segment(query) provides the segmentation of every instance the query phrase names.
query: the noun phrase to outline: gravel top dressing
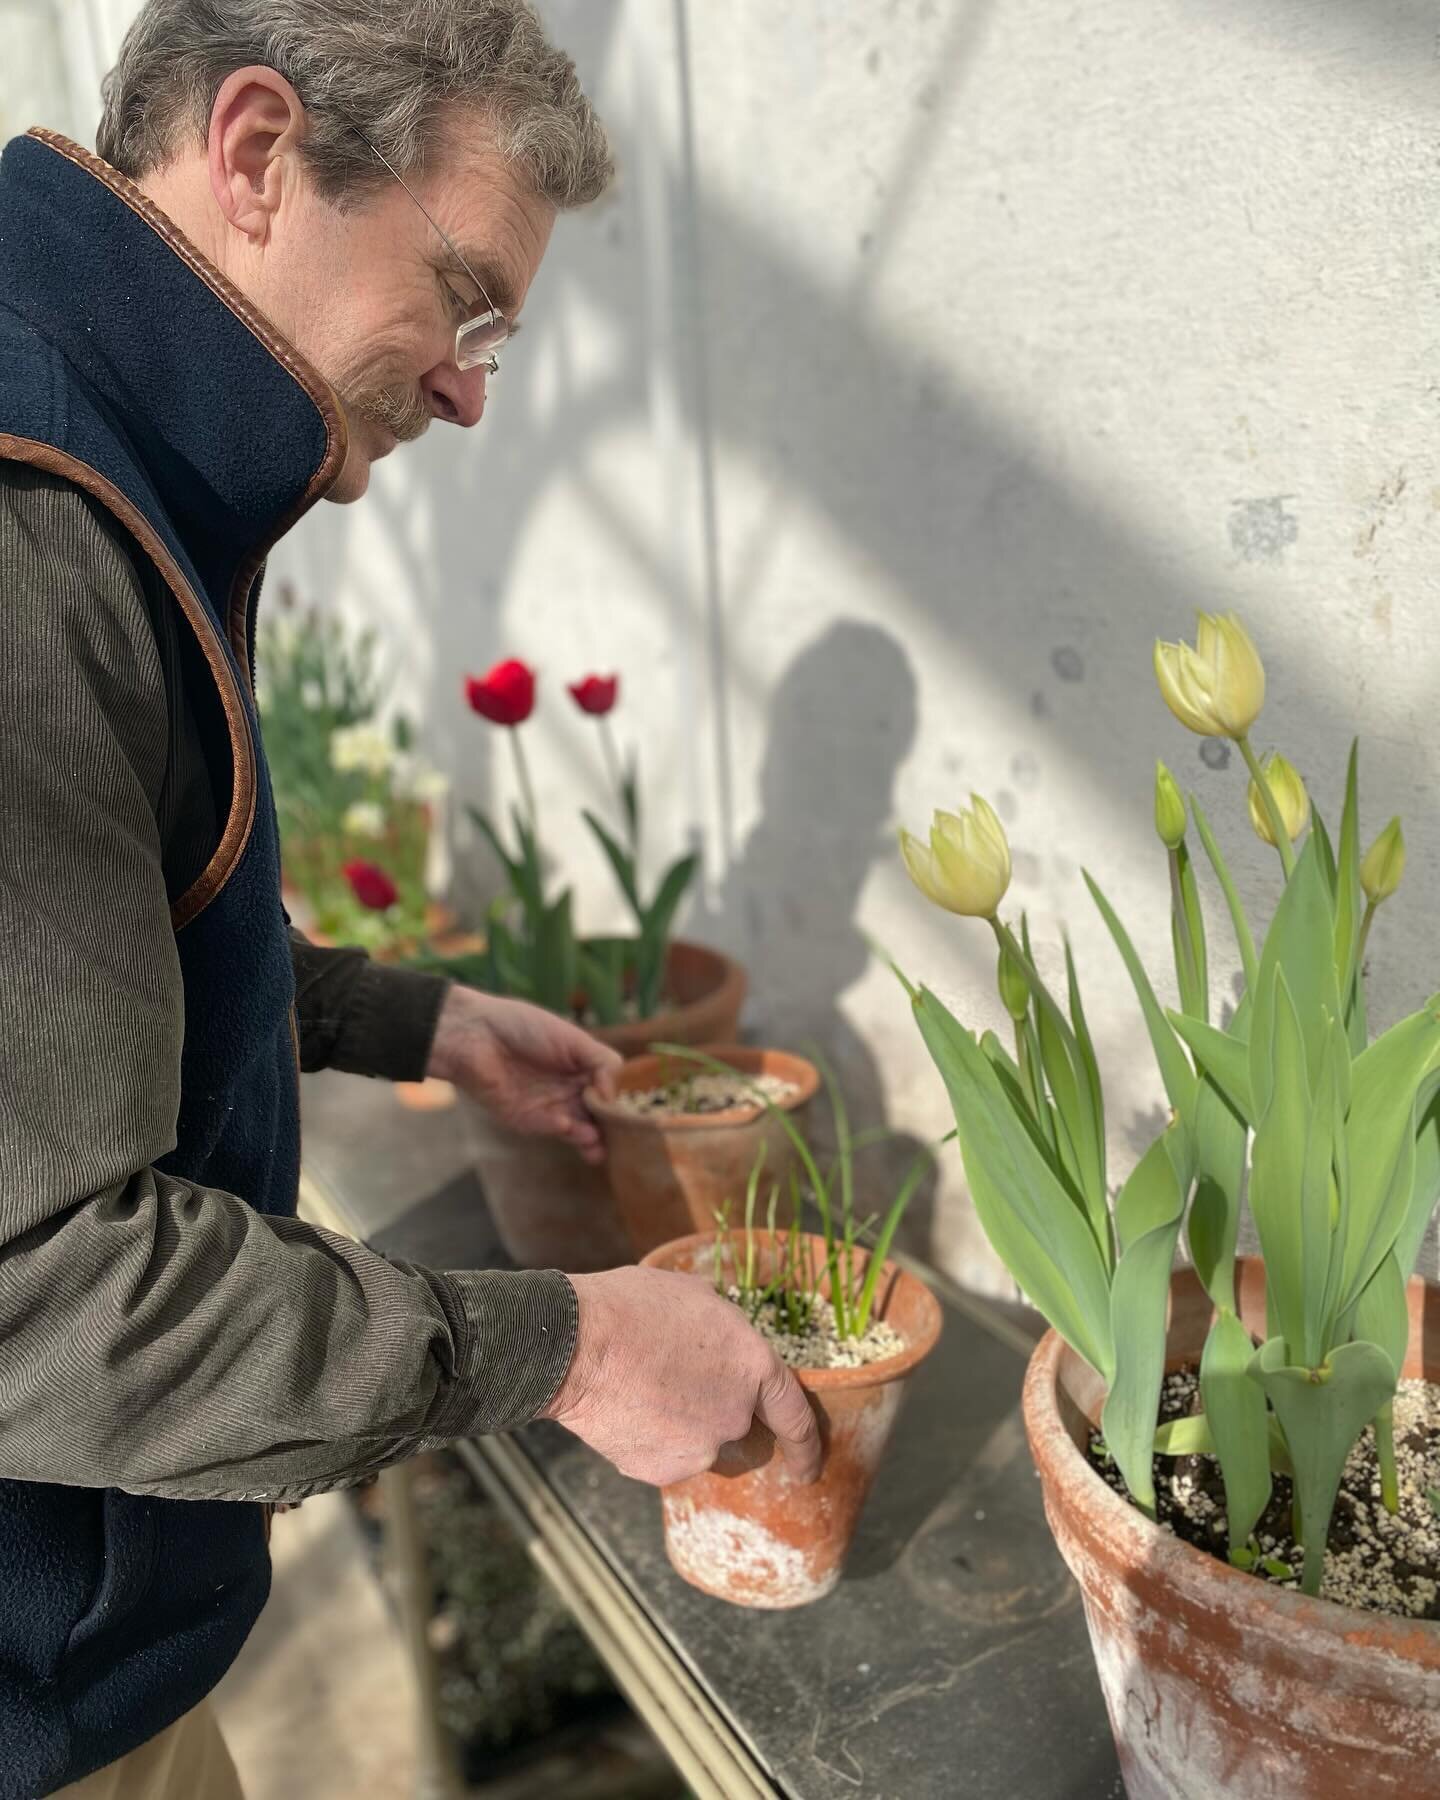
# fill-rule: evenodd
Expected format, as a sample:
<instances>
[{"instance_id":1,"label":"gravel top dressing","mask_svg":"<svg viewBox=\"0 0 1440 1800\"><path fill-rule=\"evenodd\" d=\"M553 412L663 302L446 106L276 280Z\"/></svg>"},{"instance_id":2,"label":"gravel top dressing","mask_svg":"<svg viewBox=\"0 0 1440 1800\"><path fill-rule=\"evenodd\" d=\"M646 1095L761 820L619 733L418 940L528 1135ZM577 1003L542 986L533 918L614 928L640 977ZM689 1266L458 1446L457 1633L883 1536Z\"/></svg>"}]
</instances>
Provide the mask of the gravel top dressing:
<instances>
[{"instance_id":1,"label":"gravel top dressing","mask_svg":"<svg viewBox=\"0 0 1440 1800\"><path fill-rule=\"evenodd\" d=\"M782 1107L799 1095L798 1085L773 1074L761 1074L736 1078L713 1073L702 1073L680 1082L622 1093L617 1096L616 1105L625 1111L642 1116L697 1116L740 1108L759 1113L765 1100Z\"/></svg>"},{"instance_id":2,"label":"gravel top dressing","mask_svg":"<svg viewBox=\"0 0 1440 1800\"><path fill-rule=\"evenodd\" d=\"M806 1332L797 1335L783 1329L777 1321L775 1303L766 1301L752 1317L752 1323L786 1363L794 1368L825 1369L855 1368L880 1362L899 1354L906 1346L906 1340L889 1323L871 1318L864 1335L857 1339L841 1339L836 1332L834 1311L827 1300L816 1300ZM731 1286L727 1296L737 1304L741 1303L740 1289Z\"/></svg>"},{"instance_id":3,"label":"gravel top dressing","mask_svg":"<svg viewBox=\"0 0 1440 1800\"><path fill-rule=\"evenodd\" d=\"M1423 1380L1402 1380L1393 1405L1400 1508L1393 1516L1382 1504L1380 1475L1372 1431L1367 1428L1348 1458L1331 1523L1321 1597L1353 1608L1427 1620L1440 1620L1440 1389ZM1227 1549L1224 1492L1217 1462L1208 1455L1154 1458L1159 1525L1224 1561ZM1288 1476L1275 1475L1271 1501L1256 1530L1261 1560L1255 1571L1260 1578L1298 1589L1304 1558L1291 1533L1292 1484ZM1198 1376L1191 1370L1166 1376L1159 1415L1161 1423L1199 1411ZM1124 1483L1098 1432L1091 1435L1089 1458L1109 1485L1124 1496Z\"/></svg>"}]
</instances>

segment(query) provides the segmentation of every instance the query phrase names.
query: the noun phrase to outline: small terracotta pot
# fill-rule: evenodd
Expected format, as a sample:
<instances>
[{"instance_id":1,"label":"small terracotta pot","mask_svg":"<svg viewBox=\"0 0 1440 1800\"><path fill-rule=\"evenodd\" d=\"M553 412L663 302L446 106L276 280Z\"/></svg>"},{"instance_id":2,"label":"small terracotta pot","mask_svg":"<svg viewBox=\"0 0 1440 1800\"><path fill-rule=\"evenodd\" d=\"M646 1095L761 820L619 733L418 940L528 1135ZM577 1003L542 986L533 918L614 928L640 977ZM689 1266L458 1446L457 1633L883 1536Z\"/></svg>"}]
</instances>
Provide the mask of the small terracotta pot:
<instances>
[{"instance_id":1,"label":"small terracotta pot","mask_svg":"<svg viewBox=\"0 0 1440 1800\"><path fill-rule=\"evenodd\" d=\"M789 1225L789 1178L799 1159L780 1121L758 1101L708 1114L637 1114L591 1090L585 1102L600 1123L606 1144L606 1173L623 1225L638 1256L686 1234L714 1230L717 1214L728 1202L732 1223L741 1220L748 1180L763 1144L762 1194L768 1195L771 1182L779 1181L783 1200L776 1218ZM797 1094L783 1103L783 1111L797 1116L819 1088L818 1070L806 1060L782 1051L723 1044L700 1046L709 1056L749 1076L770 1075L795 1085ZM655 1088L699 1069L657 1055L629 1059L618 1078L621 1095Z\"/></svg>"},{"instance_id":2,"label":"small terracotta pot","mask_svg":"<svg viewBox=\"0 0 1440 1800\"><path fill-rule=\"evenodd\" d=\"M672 1042L688 1046L732 1042L738 1034L739 1018L748 987L745 968L714 949L682 940L672 940L668 948L664 989L672 1004L651 1018L592 1028L593 1035L628 1059L648 1053L653 1043Z\"/></svg>"},{"instance_id":3,"label":"small terracotta pot","mask_svg":"<svg viewBox=\"0 0 1440 1800\"><path fill-rule=\"evenodd\" d=\"M1051 1330L1034 1352L1024 1388L1024 1415L1052 1532L1080 1588L1129 1800L1351 1800L1362 1793L1377 1800L1435 1800L1440 1796L1440 1626L1343 1607L1269 1584L1213 1558L1152 1523L1106 1484L1082 1453L1089 1430L1099 1419L1106 1391L1096 1374ZM1174 1278L1168 1348L1171 1367L1197 1364L1212 1317L1211 1303L1191 1271ZM1411 1335L1404 1375L1440 1381L1440 1288L1416 1279L1409 1284ZM1241 1315L1253 1332L1265 1331L1264 1273L1258 1260L1241 1262Z\"/></svg>"},{"instance_id":4,"label":"small terracotta pot","mask_svg":"<svg viewBox=\"0 0 1440 1800\"><path fill-rule=\"evenodd\" d=\"M449 1082L433 1076L417 1081L400 1081L392 1084L392 1090L398 1102L407 1109L417 1112L430 1112L447 1110L455 1104L458 1090Z\"/></svg>"},{"instance_id":5,"label":"small terracotta pot","mask_svg":"<svg viewBox=\"0 0 1440 1800\"><path fill-rule=\"evenodd\" d=\"M861 1368L794 1371L817 1414L824 1452L820 1478L809 1487L794 1483L768 1429L757 1421L744 1442L725 1447L712 1470L661 1490L666 1550L674 1569L691 1584L735 1604L769 1610L796 1607L821 1598L835 1587L865 1499L884 1455L899 1408L905 1379L934 1348L942 1329L939 1304L920 1280L887 1262L877 1285L874 1315L893 1324L906 1340L905 1350L886 1361ZM646 1266L714 1276L714 1233L691 1235L656 1249L642 1259ZM774 1247L768 1233L755 1232L762 1273L772 1266ZM803 1241L818 1266L824 1263L823 1239L808 1235ZM744 1243L743 1232L730 1237L731 1248Z\"/></svg>"}]
</instances>

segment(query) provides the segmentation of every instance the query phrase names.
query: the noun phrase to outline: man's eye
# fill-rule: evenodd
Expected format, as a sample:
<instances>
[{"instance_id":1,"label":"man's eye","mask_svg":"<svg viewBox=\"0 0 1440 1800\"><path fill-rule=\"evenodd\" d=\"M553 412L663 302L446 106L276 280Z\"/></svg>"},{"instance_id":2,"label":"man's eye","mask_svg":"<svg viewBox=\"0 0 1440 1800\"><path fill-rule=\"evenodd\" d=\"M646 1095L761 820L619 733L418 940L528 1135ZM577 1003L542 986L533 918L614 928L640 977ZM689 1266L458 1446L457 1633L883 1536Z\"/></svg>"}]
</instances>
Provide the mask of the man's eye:
<instances>
[{"instance_id":1,"label":"man's eye","mask_svg":"<svg viewBox=\"0 0 1440 1800\"><path fill-rule=\"evenodd\" d=\"M449 308L458 320L463 320L470 310L470 304L467 299L456 290L450 283L446 282L444 286Z\"/></svg>"}]
</instances>

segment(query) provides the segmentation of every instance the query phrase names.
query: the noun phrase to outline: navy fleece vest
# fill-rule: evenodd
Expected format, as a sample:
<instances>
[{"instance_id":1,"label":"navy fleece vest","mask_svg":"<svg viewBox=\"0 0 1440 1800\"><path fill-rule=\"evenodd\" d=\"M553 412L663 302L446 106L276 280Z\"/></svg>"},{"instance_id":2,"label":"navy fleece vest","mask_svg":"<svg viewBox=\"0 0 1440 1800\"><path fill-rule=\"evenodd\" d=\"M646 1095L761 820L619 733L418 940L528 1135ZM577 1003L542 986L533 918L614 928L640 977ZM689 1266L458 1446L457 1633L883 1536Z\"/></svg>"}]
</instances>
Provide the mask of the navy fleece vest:
<instances>
[{"instance_id":1,"label":"navy fleece vest","mask_svg":"<svg viewBox=\"0 0 1440 1800\"><path fill-rule=\"evenodd\" d=\"M251 690L254 595L267 549L330 485L344 457L344 429L333 394L132 185L85 150L40 131L9 143L0 162L0 457L57 472L102 502L128 534L136 562L154 565L194 634L196 668L214 688L210 757L225 825L208 865L172 909L184 987L184 1049L175 1147L160 1166L173 1175L228 1190L267 1214L294 1210L300 1132L289 941L280 899L278 838ZM43 1795L123 1755L174 1721L209 1692L237 1653L269 1593L263 1508L253 1503L186 1502L0 1480L0 1797Z\"/></svg>"}]
</instances>

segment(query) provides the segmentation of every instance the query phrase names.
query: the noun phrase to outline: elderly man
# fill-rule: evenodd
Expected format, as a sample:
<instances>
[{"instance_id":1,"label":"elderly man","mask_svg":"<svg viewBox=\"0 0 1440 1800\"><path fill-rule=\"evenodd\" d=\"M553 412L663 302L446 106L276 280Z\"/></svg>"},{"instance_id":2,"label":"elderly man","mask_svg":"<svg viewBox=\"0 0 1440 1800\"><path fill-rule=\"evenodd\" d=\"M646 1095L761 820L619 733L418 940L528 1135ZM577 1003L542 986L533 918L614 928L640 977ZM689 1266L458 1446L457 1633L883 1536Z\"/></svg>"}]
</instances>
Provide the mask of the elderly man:
<instances>
[{"instance_id":1,"label":"elderly man","mask_svg":"<svg viewBox=\"0 0 1440 1800\"><path fill-rule=\"evenodd\" d=\"M268 548L317 501L359 499L374 461L439 421L473 427L560 210L595 198L610 173L604 136L565 59L520 0L147 0L108 79L99 158L43 130L8 146L0 179L0 1033L0 1795L233 1796L236 1776L202 1702L242 1644L268 1593L268 1508L361 1478L431 1442L555 1418L641 1480L666 1481L704 1468L759 1415L805 1480L819 1459L814 1420L794 1380L734 1310L693 1279L630 1268L593 1276L434 1270L398 1265L297 1221L298 1063L397 1078L446 1075L507 1120L600 1154L580 1093L611 1078L612 1055L572 1026L532 1008L294 942L280 904L278 843L249 675L257 589Z\"/></svg>"}]
</instances>

